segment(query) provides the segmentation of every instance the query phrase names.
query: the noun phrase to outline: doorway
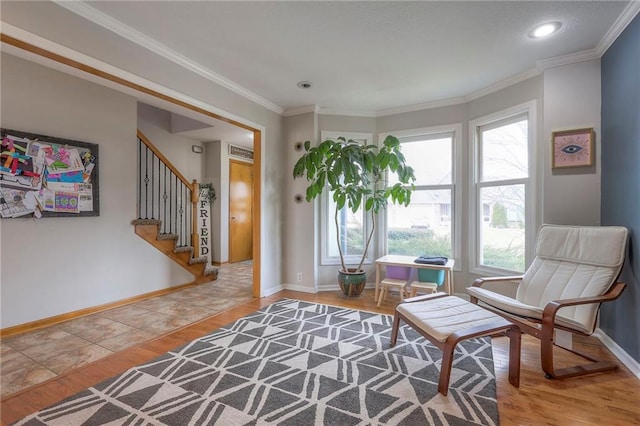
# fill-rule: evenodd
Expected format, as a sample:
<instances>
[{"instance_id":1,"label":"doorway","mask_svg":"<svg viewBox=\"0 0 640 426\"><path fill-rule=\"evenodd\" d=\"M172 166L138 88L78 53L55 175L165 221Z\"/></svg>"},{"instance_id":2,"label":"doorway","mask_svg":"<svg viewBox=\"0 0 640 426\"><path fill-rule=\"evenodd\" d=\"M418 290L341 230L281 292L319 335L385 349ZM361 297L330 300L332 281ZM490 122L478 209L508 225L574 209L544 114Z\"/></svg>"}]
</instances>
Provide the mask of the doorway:
<instances>
[{"instance_id":1,"label":"doorway","mask_svg":"<svg viewBox=\"0 0 640 426\"><path fill-rule=\"evenodd\" d=\"M234 263L253 259L253 192L253 164L234 160L229 160L229 262Z\"/></svg>"}]
</instances>

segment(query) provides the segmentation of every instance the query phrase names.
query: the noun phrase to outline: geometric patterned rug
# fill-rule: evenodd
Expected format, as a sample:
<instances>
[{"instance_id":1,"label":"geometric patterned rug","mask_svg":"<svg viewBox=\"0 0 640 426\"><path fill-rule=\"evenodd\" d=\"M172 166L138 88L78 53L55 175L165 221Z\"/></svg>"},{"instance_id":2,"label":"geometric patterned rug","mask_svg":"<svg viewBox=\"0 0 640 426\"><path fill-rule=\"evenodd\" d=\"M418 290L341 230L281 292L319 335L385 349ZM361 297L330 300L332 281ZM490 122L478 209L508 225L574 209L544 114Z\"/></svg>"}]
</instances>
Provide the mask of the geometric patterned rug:
<instances>
[{"instance_id":1,"label":"geometric patterned rug","mask_svg":"<svg viewBox=\"0 0 640 426\"><path fill-rule=\"evenodd\" d=\"M443 397L437 390L442 353L406 325L401 326L396 347L388 347L392 316L288 299L283 299L194 341L81 392L15 423L21 425L254 425L304 426L309 425L495 425L499 424L490 338L471 339L460 343L456 348L448 397Z\"/></svg>"}]
</instances>

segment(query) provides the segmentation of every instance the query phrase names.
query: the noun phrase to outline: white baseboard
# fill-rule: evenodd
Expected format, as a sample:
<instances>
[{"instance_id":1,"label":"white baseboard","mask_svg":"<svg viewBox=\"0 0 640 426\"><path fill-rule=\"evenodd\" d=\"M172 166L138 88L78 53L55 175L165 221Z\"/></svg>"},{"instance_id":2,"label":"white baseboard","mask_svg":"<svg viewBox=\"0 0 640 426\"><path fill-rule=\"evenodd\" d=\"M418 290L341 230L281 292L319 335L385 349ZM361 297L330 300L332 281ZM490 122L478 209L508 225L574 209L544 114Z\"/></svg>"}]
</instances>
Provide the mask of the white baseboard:
<instances>
[{"instance_id":1,"label":"white baseboard","mask_svg":"<svg viewBox=\"0 0 640 426\"><path fill-rule=\"evenodd\" d=\"M638 378L640 379L640 363L633 358L603 331L602 329L598 328L593 335L599 339L605 347L607 347L618 359L622 363Z\"/></svg>"},{"instance_id":2,"label":"white baseboard","mask_svg":"<svg viewBox=\"0 0 640 426\"><path fill-rule=\"evenodd\" d=\"M262 289L261 297L267 297L276 293L284 289L285 289L283 285L279 285L265 289Z\"/></svg>"},{"instance_id":3,"label":"white baseboard","mask_svg":"<svg viewBox=\"0 0 640 426\"><path fill-rule=\"evenodd\" d=\"M297 284L293 284L283 283L281 287L286 290L296 291L308 293L317 293L314 289L307 286L305 286Z\"/></svg>"}]
</instances>

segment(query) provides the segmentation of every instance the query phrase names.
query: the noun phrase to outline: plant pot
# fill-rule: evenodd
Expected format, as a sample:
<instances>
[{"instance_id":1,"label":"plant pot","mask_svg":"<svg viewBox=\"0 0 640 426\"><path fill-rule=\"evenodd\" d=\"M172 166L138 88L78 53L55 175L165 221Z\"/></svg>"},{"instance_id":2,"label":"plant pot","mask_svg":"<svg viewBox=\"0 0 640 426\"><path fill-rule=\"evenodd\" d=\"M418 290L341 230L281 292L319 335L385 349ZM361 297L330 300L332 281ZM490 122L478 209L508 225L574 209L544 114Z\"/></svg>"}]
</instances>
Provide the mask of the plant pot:
<instances>
[{"instance_id":1,"label":"plant pot","mask_svg":"<svg viewBox=\"0 0 640 426\"><path fill-rule=\"evenodd\" d=\"M360 270L350 269L346 272L342 270L338 271L338 283L345 297L351 298L360 297L366 285L366 271Z\"/></svg>"}]
</instances>

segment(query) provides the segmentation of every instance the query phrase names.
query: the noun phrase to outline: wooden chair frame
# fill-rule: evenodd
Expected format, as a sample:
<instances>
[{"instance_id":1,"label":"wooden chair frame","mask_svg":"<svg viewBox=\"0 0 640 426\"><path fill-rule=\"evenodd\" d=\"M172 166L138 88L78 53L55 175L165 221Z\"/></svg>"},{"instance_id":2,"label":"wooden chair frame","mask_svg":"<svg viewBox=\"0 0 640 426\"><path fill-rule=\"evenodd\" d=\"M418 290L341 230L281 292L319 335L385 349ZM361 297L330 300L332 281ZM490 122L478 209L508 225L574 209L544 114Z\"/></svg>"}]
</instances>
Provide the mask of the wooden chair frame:
<instances>
[{"instance_id":1,"label":"wooden chair frame","mask_svg":"<svg viewBox=\"0 0 640 426\"><path fill-rule=\"evenodd\" d=\"M618 365L614 362L600 360L590 355L580 351L563 347L555 344L554 339L554 330L558 329L585 336L591 335L581 331L562 326L554 323L559 310L565 307L595 303L600 304L617 299L627 285L621 282L615 282L606 293L601 296L555 300L550 302L544 307L542 319L519 317L515 315L483 303L479 305L490 310L517 324L521 331L539 339L541 343L541 365L546 378L560 379L573 377L616 369ZM584 365L577 365L558 369L554 367L553 347L555 346L573 353L592 362ZM522 280L522 276L508 276L506 277L499 277L481 278L474 281L473 286L480 287L486 283L513 282ZM478 298L471 296L471 302L478 305Z\"/></svg>"},{"instance_id":2,"label":"wooden chair frame","mask_svg":"<svg viewBox=\"0 0 640 426\"><path fill-rule=\"evenodd\" d=\"M426 332L417 324L409 319L396 309L390 339L390 346L395 347L401 319L443 352L438 388L438 392L447 397L455 348L459 342L478 337L498 335L506 335L510 339L508 380L512 385L518 387L520 382L521 333L517 325L509 321L504 321L498 318L494 322L480 326L457 331L449 335L443 343ZM452 297L447 294L441 293L431 294L407 299L403 303L425 302L442 297Z\"/></svg>"}]
</instances>

